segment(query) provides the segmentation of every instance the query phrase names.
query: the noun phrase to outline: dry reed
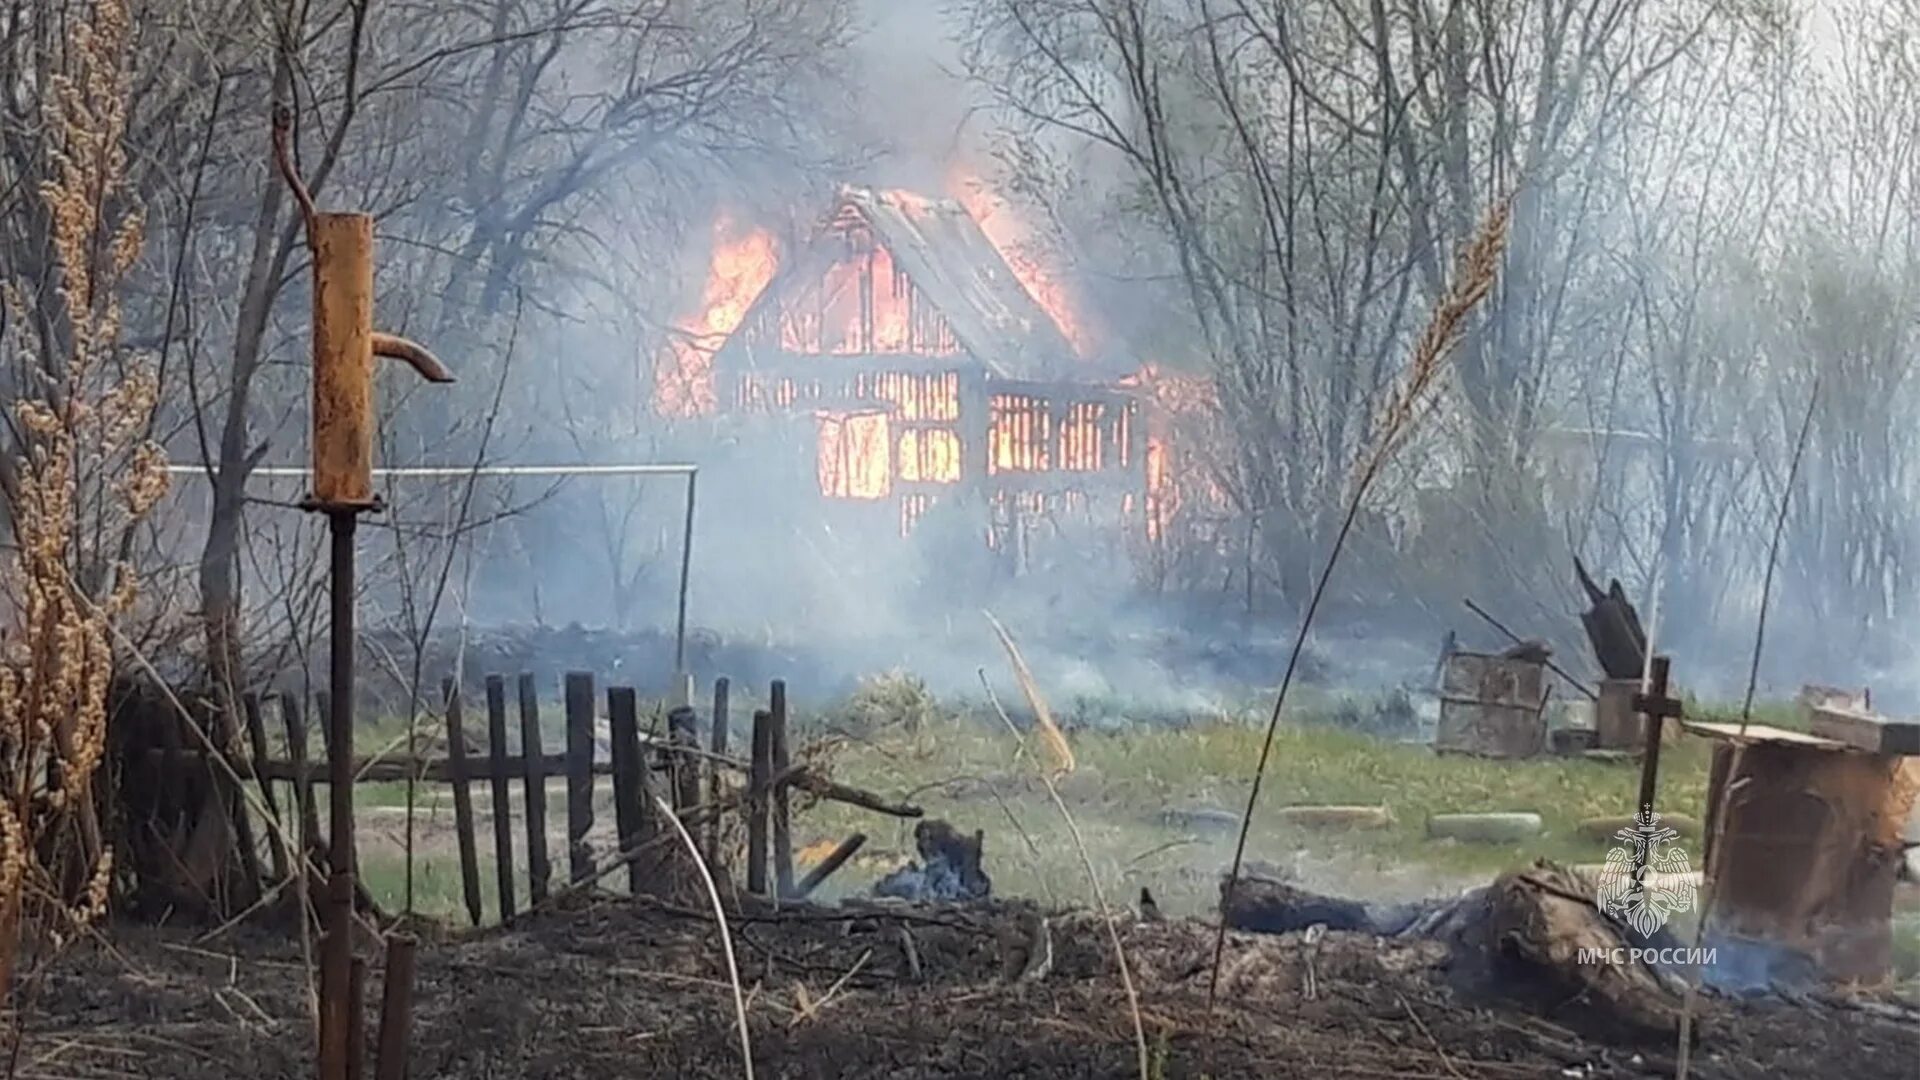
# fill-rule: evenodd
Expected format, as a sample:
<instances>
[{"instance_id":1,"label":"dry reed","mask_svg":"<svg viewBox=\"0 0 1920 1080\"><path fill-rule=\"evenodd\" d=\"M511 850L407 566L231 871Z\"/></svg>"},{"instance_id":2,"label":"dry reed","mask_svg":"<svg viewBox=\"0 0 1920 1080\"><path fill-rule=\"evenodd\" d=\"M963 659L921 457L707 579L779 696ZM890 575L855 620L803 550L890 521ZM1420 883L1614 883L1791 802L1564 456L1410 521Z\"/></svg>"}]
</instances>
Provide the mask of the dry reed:
<instances>
[{"instance_id":1,"label":"dry reed","mask_svg":"<svg viewBox=\"0 0 1920 1080\"><path fill-rule=\"evenodd\" d=\"M658 796L654 796L655 805L664 818L671 823L698 872L712 907L720 934L732 992L742 1055L745 1080L753 1080L754 1072L752 1050L745 999L729 926L718 887L695 841L670 804Z\"/></svg>"},{"instance_id":2,"label":"dry reed","mask_svg":"<svg viewBox=\"0 0 1920 1080\"><path fill-rule=\"evenodd\" d=\"M1402 445L1433 398L1447 363L1466 334L1470 314L1492 289L1505 250L1513 198L1510 194L1491 205L1477 232L1456 263L1452 281L1414 347L1409 364L1370 422L1370 448L1359 456L1344 516L1307 605L1266 727L1260 753L1241 820L1231 868L1221 900L1222 917L1217 928L1208 984L1208 1015L1216 1002L1227 929L1224 915L1241 872L1252 821L1284 707L1312 622L1323 600L1333 572L1369 488L1396 450Z\"/></svg>"},{"instance_id":3,"label":"dry reed","mask_svg":"<svg viewBox=\"0 0 1920 1080\"><path fill-rule=\"evenodd\" d=\"M1041 740L1053 758L1051 774L1055 777L1072 773L1076 767L1076 761L1070 745L1065 738L1039 690L1030 670L1003 625L989 612L983 612L1007 652L1017 681L1034 715Z\"/></svg>"},{"instance_id":4,"label":"dry reed","mask_svg":"<svg viewBox=\"0 0 1920 1080\"><path fill-rule=\"evenodd\" d=\"M1055 783L1056 776L1072 771L1073 753L1063 734L1053 722L1045 701L1014 641L1001 624L989 613L984 613L993 626L1007 652L1017 679L1042 726L1043 738L1053 750L1056 760L1054 770L1036 767L1035 771L1069 832L1112 947L1128 1005L1136 1043L1137 1061L1141 1080L1151 1080L1154 1071L1145 1031L1139 996L1113 916L1083 836ZM1017 731L996 697L989 693L989 700L1002 721L1017 735Z\"/></svg>"},{"instance_id":5,"label":"dry reed","mask_svg":"<svg viewBox=\"0 0 1920 1080\"><path fill-rule=\"evenodd\" d=\"M1808 442L1821 386L1817 377L1811 386L1778 504L1767 560L1739 732L1742 737L1733 744L1719 797L1707 808L1706 835L1713 838L1723 823L1734 784L1742 765L1765 638L1766 622L1780 549L1794 489ZM1692 945L1696 955L1701 950L1714 907L1725 843L1709 845L1709 856L1703 870L1699 915L1695 925ZM1690 1070L1694 1013L1697 1003L1697 986L1688 980L1685 989L1677 1038L1676 1080L1686 1080Z\"/></svg>"},{"instance_id":6,"label":"dry reed","mask_svg":"<svg viewBox=\"0 0 1920 1080\"><path fill-rule=\"evenodd\" d=\"M22 443L18 481L10 509L18 549L0 570L13 622L0 642L0 996L12 991L29 930L55 947L104 912L112 869L91 789L106 743L107 698L114 660L112 626L137 600L137 575L118 555L119 543L167 490L164 456L146 434L159 391L155 375L121 353L119 285L142 251L143 221L125 184L130 18L124 0L98 0L83 18L68 25L63 67L46 84L49 178L41 187L59 270L55 293L63 314L49 342L8 341L17 350L57 357L34 373L23 398L12 403ZM9 289L6 302L15 309L25 304L18 289ZM19 336L33 320L9 319Z\"/></svg>"}]
</instances>

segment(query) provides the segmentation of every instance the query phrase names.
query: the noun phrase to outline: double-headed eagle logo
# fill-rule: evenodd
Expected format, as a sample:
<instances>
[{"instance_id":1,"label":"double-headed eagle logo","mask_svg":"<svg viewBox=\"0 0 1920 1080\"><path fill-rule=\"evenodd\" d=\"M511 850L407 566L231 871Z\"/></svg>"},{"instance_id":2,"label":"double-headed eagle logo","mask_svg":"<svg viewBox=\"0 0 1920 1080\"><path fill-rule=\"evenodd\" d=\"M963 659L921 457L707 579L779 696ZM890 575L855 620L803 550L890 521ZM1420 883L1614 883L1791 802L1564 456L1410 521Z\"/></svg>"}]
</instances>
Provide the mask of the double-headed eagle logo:
<instances>
[{"instance_id":1,"label":"double-headed eagle logo","mask_svg":"<svg viewBox=\"0 0 1920 1080\"><path fill-rule=\"evenodd\" d=\"M1624 844L1610 849L1596 880L1595 903L1603 913L1620 918L1645 938L1667 923L1673 913L1690 911L1696 903L1696 889L1690 875L1690 866L1685 851L1673 842L1680 836L1675 829L1660 824L1659 816L1648 806L1642 808L1633 825L1622 828L1614 836Z\"/></svg>"}]
</instances>

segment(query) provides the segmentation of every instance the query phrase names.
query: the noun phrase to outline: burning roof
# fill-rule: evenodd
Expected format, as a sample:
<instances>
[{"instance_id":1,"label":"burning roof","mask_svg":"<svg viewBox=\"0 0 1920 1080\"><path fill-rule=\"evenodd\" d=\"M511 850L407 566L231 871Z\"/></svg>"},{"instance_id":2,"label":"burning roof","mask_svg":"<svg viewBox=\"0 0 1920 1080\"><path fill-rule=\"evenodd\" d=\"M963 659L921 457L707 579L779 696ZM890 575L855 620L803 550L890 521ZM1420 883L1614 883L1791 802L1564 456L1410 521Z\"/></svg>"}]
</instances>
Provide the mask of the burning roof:
<instances>
[{"instance_id":1,"label":"burning roof","mask_svg":"<svg viewBox=\"0 0 1920 1080\"><path fill-rule=\"evenodd\" d=\"M1068 313L1050 313L967 209L958 201L897 190L845 187L837 213L852 207L864 218L901 267L947 319L964 348L996 375L1003 378L1046 379L1070 375L1078 353L1062 325Z\"/></svg>"},{"instance_id":2,"label":"burning roof","mask_svg":"<svg viewBox=\"0 0 1920 1080\"><path fill-rule=\"evenodd\" d=\"M865 225L888 256L950 328L960 347L996 378L1056 381L1097 377L1081 360L1068 331L1075 326L1058 289L1023 260L1017 265L999 249L969 210L956 200L901 190L845 186L821 229L805 251L784 265L747 314L742 328L768 317L794 290L801 289L844 254L841 237L849 225Z\"/></svg>"}]
</instances>

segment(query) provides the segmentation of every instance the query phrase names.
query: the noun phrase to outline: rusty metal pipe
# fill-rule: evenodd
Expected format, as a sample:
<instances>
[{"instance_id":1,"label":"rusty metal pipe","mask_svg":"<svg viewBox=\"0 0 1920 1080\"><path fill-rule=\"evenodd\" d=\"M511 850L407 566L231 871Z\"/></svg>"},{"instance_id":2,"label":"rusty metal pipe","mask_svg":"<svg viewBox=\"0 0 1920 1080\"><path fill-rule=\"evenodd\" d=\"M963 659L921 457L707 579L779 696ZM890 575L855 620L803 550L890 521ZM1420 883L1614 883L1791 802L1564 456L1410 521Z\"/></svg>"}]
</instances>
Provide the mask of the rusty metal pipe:
<instances>
[{"instance_id":1,"label":"rusty metal pipe","mask_svg":"<svg viewBox=\"0 0 1920 1080\"><path fill-rule=\"evenodd\" d=\"M329 731L329 874L322 961L323 1006L320 1069L322 1080L344 1080L350 1073L348 991L352 959L352 911L354 891L353 758L355 537L358 513L350 508L328 511L331 544L330 565L330 708L324 720Z\"/></svg>"}]
</instances>

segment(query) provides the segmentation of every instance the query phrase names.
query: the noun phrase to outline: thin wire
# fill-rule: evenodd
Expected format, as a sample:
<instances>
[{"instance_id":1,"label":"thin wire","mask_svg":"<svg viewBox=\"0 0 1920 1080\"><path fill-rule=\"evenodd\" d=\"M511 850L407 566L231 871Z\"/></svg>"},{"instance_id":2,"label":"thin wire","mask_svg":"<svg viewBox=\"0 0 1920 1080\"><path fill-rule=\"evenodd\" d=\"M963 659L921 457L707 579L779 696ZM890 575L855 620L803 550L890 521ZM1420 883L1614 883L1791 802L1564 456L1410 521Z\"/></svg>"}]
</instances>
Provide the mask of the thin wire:
<instances>
[{"instance_id":1,"label":"thin wire","mask_svg":"<svg viewBox=\"0 0 1920 1080\"><path fill-rule=\"evenodd\" d=\"M401 479L420 478L454 478L470 476L565 476L588 475L694 475L700 467L692 464L580 464L576 465L470 466L425 466L371 469L372 476ZM268 477L306 477L311 474L309 468L294 466L259 466L248 471L250 475ZM206 475L209 466L198 464L186 465L168 464L167 472L177 475Z\"/></svg>"}]
</instances>

